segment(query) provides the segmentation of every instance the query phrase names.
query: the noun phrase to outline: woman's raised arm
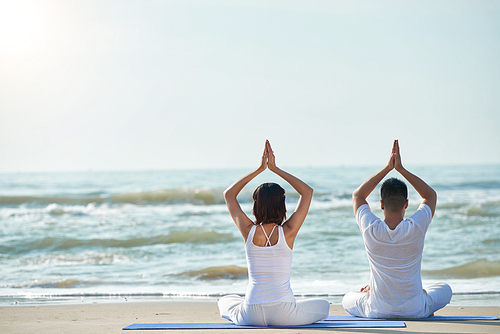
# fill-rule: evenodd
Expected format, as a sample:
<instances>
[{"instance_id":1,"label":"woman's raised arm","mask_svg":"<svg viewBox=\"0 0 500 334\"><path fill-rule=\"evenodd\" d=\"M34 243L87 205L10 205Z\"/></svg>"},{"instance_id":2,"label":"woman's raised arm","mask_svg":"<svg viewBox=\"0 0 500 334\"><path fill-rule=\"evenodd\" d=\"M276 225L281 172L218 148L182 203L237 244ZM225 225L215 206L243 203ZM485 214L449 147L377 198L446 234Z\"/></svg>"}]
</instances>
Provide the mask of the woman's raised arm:
<instances>
[{"instance_id":1,"label":"woman's raised arm","mask_svg":"<svg viewBox=\"0 0 500 334\"><path fill-rule=\"evenodd\" d=\"M258 168L239 179L224 191L224 198L229 211L232 218L246 242L247 237L253 223L251 219L243 212L237 200L237 196L248 183L267 168L268 162L268 158L267 145L266 145L261 159L261 163Z\"/></svg>"},{"instance_id":2,"label":"woman's raised arm","mask_svg":"<svg viewBox=\"0 0 500 334\"><path fill-rule=\"evenodd\" d=\"M276 165L274 153L270 145L269 141L266 141L266 147L268 154L268 168L289 183L298 193L300 197L294 212L287 221L284 227L286 228L287 232L286 236L288 245L292 248L294 240L306 217L309 209L313 194L313 189L303 181L287 172L280 169Z\"/></svg>"}]
</instances>

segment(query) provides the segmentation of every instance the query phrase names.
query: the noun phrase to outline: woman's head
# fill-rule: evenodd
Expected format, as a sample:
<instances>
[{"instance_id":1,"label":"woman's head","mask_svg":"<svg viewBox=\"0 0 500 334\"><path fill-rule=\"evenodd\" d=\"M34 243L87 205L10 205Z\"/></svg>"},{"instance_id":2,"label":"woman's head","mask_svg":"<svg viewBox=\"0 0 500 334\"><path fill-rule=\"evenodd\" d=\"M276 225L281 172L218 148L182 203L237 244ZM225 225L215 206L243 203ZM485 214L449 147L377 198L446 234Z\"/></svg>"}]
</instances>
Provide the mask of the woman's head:
<instances>
[{"instance_id":1,"label":"woman's head","mask_svg":"<svg viewBox=\"0 0 500 334\"><path fill-rule=\"evenodd\" d=\"M268 224L272 223L280 225L283 223L286 218L285 191L281 186L275 183L264 183L255 190L253 194L254 205L253 206L253 213L256 219L256 224Z\"/></svg>"}]
</instances>

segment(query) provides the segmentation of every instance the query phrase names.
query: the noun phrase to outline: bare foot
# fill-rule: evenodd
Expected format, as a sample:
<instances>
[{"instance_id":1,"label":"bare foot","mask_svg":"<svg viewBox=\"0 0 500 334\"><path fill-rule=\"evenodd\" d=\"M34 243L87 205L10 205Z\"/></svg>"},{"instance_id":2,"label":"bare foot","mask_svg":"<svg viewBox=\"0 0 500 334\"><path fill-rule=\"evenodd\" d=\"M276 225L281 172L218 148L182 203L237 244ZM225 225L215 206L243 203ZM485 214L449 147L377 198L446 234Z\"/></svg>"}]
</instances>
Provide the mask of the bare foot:
<instances>
[{"instance_id":1,"label":"bare foot","mask_svg":"<svg viewBox=\"0 0 500 334\"><path fill-rule=\"evenodd\" d=\"M360 292L368 292L370 290L370 286L369 285L365 285L364 287L360 289Z\"/></svg>"}]
</instances>

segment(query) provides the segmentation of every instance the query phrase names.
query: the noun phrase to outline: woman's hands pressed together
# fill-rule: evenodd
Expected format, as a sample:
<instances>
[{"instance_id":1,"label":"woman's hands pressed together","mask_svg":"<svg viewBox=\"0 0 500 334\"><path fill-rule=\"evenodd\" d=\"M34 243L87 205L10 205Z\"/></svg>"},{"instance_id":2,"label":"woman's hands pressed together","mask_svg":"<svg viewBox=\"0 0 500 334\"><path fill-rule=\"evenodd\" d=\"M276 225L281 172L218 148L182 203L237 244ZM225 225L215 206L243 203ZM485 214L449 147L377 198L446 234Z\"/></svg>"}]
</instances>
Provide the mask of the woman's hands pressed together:
<instances>
[{"instance_id":1,"label":"woman's hands pressed together","mask_svg":"<svg viewBox=\"0 0 500 334\"><path fill-rule=\"evenodd\" d=\"M277 168L275 158L274 152L271 147L270 143L267 139L265 145L265 153L267 157L267 166L270 170L274 172Z\"/></svg>"}]
</instances>

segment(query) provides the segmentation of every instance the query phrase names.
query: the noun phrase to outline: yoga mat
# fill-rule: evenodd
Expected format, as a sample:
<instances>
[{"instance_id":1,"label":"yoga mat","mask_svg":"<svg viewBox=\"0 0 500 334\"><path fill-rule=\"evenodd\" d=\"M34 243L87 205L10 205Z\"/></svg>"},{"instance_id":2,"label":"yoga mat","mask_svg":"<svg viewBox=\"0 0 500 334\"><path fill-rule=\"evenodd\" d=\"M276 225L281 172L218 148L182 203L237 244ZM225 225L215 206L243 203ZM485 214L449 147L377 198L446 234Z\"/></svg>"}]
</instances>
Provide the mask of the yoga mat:
<instances>
[{"instance_id":1,"label":"yoga mat","mask_svg":"<svg viewBox=\"0 0 500 334\"><path fill-rule=\"evenodd\" d=\"M132 324L122 329L124 330L156 330L179 329L258 329L273 328L277 329L314 328L395 328L406 327L405 323L401 321L347 321L345 322L335 321L333 322L319 322L307 325L293 326L269 326L265 327L259 326L241 326L230 323L154 323Z\"/></svg>"},{"instance_id":2,"label":"yoga mat","mask_svg":"<svg viewBox=\"0 0 500 334\"><path fill-rule=\"evenodd\" d=\"M381 321L458 321L481 320L499 320L498 316L490 315L436 315L431 317L425 318L405 318L383 319L379 319L365 318L350 316L330 316L323 321L376 321L380 320Z\"/></svg>"}]
</instances>

